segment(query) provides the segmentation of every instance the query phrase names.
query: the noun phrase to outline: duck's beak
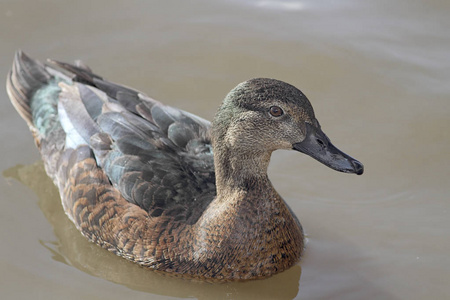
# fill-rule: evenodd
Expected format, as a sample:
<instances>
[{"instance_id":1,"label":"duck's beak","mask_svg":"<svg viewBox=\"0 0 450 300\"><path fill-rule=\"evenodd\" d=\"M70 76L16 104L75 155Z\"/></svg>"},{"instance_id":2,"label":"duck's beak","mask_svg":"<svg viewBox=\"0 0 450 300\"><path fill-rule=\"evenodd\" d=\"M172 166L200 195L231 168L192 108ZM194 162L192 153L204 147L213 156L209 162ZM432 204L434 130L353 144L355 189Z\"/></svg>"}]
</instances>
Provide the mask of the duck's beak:
<instances>
[{"instance_id":1,"label":"duck's beak","mask_svg":"<svg viewBox=\"0 0 450 300\"><path fill-rule=\"evenodd\" d=\"M364 168L362 163L344 153L335 147L321 129L310 124L306 123L307 132L306 137L302 142L293 144L293 149L306 154L310 156L329 167L340 172L353 173L359 175L363 174Z\"/></svg>"}]
</instances>

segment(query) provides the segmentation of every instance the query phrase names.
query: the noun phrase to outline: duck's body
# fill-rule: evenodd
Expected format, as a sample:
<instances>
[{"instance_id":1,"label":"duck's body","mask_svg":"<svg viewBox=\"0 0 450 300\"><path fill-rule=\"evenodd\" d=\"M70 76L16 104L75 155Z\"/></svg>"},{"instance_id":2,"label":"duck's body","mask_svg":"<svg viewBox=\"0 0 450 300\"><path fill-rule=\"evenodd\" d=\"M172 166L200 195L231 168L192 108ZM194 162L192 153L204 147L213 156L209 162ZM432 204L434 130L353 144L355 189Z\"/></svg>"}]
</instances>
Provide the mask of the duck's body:
<instances>
[{"instance_id":1,"label":"duck's body","mask_svg":"<svg viewBox=\"0 0 450 300\"><path fill-rule=\"evenodd\" d=\"M59 189L65 211L81 232L90 240L117 254L146 267L191 277L219 280L241 280L267 277L288 268L298 261L303 249L303 233L300 223L273 187L266 174L271 153L277 149L295 149L306 153L340 171L362 174L362 165L334 148L321 131L308 100L299 90L285 83L270 79L254 79L241 84L228 95L218 112L212 126L209 122L191 114L162 104L136 91L109 82L95 75L86 67L57 63L64 73L33 60L18 51L7 81L8 93L15 107L28 124L44 160L47 172Z\"/></svg>"}]
</instances>

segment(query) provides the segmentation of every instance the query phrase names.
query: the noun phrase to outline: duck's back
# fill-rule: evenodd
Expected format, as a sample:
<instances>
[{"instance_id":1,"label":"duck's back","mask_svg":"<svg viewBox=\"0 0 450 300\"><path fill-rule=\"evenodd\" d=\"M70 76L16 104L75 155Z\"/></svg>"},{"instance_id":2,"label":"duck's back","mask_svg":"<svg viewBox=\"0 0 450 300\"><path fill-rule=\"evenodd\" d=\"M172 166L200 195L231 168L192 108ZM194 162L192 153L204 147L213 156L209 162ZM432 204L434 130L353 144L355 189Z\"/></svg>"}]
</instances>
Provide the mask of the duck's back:
<instances>
[{"instance_id":1,"label":"duck's back","mask_svg":"<svg viewBox=\"0 0 450 300\"><path fill-rule=\"evenodd\" d=\"M214 165L209 132L210 123L186 112L164 105L134 90L111 83L92 73L87 67L55 63L63 72L29 58L19 51L15 57L13 68L7 78L7 89L13 104L29 125L44 160L47 172L59 188L64 208L69 216L84 235L112 251L142 264L161 269L161 265L173 264L165 251L177 243L176 230L183 231L185 226L195 223L215 195ZM154 247L143 248L136 240L155 240ZM147 226L155 226L151 231Z\"/></svg>"}]
</instances>

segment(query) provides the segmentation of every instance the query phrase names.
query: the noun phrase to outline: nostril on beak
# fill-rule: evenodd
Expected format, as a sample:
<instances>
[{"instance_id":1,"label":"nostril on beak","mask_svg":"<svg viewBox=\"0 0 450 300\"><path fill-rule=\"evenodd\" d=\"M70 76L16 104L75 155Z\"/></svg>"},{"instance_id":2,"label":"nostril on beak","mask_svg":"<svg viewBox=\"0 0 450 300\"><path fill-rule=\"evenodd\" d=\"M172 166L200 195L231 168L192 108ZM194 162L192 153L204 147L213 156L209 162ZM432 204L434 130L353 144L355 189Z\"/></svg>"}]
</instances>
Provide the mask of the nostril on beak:
<instances>
[{"instance_id":1,"label":"nostril on beak","mask_svg":"<svg viewBox=\"0 0 450 300\"><path fill-rule=\"evenodd\" d=\"M326 146L324 142L320 139L316 139L317 143L322 147L320 148L326 148Z\"/></svg>"}]
</instances>

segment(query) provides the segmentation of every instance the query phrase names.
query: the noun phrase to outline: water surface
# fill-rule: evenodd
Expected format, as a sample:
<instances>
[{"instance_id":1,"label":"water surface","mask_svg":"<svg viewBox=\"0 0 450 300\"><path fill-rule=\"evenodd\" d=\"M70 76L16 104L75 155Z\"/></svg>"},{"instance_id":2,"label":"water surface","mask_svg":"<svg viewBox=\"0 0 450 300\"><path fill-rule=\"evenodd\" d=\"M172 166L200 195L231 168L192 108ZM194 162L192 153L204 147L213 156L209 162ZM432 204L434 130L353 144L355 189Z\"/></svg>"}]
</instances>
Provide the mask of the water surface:
<instances>
[{"instance_id":1,"label":"water surface","mask_svg":"<svg viewBox=\"0 0 450 300\"><path fill-rule=\"evenodd\" d=\"M450 105L450 3L446 1L314 1L117 1L0 1L0 74L6 77L16 49L21 48L34 57L42 59L49 57L64 61L83 60L105 78L134 87L163 102L211 119L224 95L239 82L254 77L271 77L286 81L300 88L311 100L323 129L335 145L364 163L367 172L361 177L335 172L299 153L279 151L273 155L269 177L300 219L309 237L306 252L300 264L270 279L245 283L208 284L164 277L131 264L86 241L63 214L56 189L45 175L40 158L26 126L9 103L4 86L0 86L1 192L0 229L2 244L0 248L0 286L4 299L36 298L93 299L173 299L186 298L211 299L450 299L450 205L449 201Z\"/></svg>"}]
</instances>

